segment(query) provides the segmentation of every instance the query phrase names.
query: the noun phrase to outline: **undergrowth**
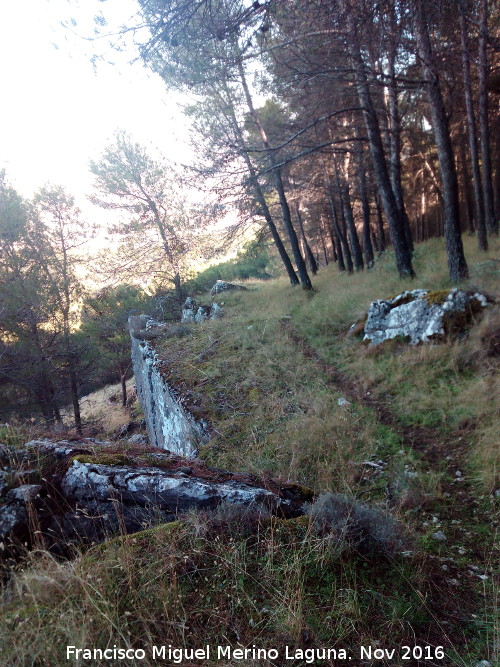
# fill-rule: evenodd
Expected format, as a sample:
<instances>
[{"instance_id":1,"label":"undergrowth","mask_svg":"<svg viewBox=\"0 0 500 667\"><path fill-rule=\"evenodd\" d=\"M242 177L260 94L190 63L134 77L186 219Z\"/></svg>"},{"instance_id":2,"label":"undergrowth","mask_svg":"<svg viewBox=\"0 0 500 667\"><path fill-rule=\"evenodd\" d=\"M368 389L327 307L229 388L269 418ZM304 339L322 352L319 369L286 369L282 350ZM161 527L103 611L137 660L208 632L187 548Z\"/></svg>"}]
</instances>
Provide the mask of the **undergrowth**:
<instances>
[{"instance_id":1,"label":"undergrowth","mask_svg":"<svg viewBox=\"0 0 500 667\"><path fill-rule=\"evenodd\" d=\"M93 549L72 563L59 563L45 554L35 566L17 575L6 589L0 632L10 640L3 645L2 664L66 664L66 646L110 648L142 647L147 657L140 664L155 664L151 657L153 645L182 648L227 646L277 648L283 655L286 648L343 647L359 665L359 646L418 644L436 645L447 617L453 619L454 607L453 590L429 576L429 565L418 556L384 556L381 552L357 551L348 540L352 526L334 540L324 525L340 525L323 511L320 528L314 527L319 515L292 520L257 517L223 507L214 515L192 514L179 521L113 540ZM465 644L470 628L464 627L447 633L446 651ZM377 519L388 533L395 530L390 520ZM237 664L269 664L265 661L248 660ZM444 616L441 595L447 598ZM436 605L440 610L440 620L436 621ZM216 664L215 658L203 664ZM466 664L459 661L445 664Z\"/></svg>"},{"instance_id":2,"label":"undergrowth","mask_svg":"<svg viewBox=\"0 0 500 667\"><path fill-rule=\"evenodd\" d=\"M494 528L484 512L498 483L499 457L497 442L499 309L495 307L461 340L411 348L399 342L386 347L367 348L358 337L345 335L351 324L363 317L371 301L418 287L440 291L449 287L443 241L437 240L416 246L416 281L400 281L390 254L379 259L373 271L340 276L334 267L323 268L314 281L316 291L309 294L281 280L247 282L248 291L219 295L225 318L192 328L190 336L156 341L166 379L176 389L196 418L207 420L213 436L198 454L208 465L301 483L319 493L344 494L347 508L362 500L372 508L357 512L355 521L329 516L337 531L322 530L316 516L286 521L277 519L246 520L233 514L231 520L192 514L178 522L110 541L70 563L59 563L47 554L33 554L22 571L14 574L4 594L0 634L7 637L1 664L65 664L65 646L131 647L220 645L274 647L344 647L353 653L355 666L360 645L446 644L447 658L439 664L468 666L495 655L495 593L486 573L493 567ZM478 498L450 494L461 482L451 477L446 455L430 462L364 404L345 402L321 369L284 330L283 321L316 351L321 361L338 366L370 396L387 405L406 427L427 426L439 437L460 432L463 461ZM361 549L364 540L331 538L346 529L361 531L389 508L393 516L379 533L391 532L395 517L420 537L406 555ZM479 254L472 239L464 239L472 276L464 286L482 289L495 297L500 267L490 254ZM442 524L449 541L444 545L432 537ZM139 459L140 453L125 448L117 453Z\"/></svg>"}]
</instances>

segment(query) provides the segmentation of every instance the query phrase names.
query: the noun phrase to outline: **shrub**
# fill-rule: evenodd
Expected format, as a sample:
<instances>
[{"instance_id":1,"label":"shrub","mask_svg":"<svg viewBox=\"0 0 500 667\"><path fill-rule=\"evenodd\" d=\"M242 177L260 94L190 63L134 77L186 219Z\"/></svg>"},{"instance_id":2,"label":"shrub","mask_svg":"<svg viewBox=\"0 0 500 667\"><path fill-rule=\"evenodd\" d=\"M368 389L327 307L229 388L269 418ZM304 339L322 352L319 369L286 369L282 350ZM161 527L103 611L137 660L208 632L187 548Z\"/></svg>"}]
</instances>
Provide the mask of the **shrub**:
<instances>
[{"instance_id":1,"label":"shrub","mask_svg":"<svg viewBox=\"0 0 500 667\"><path fill-rule=\"evenodd\" d=\"M325 493L321 495L315 502L309 505L308 512L312 519L314 529L321 535L329 538L338 544L341 549L353 549L363 552L377 552L385 556L394 556L405 548L407 540L403 526L393 518L352 498L342 494Z\"/></svg>"}]
</instances>

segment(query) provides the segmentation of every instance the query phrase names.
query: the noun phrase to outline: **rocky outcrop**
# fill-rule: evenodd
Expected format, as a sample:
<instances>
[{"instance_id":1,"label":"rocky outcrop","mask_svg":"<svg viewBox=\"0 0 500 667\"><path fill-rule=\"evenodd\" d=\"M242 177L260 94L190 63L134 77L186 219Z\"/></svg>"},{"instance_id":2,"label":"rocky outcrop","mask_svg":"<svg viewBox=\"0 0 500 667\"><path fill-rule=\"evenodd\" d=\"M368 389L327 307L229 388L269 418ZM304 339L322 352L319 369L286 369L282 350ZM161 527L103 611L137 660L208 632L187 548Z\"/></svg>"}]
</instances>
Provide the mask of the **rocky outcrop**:
<instances>
[{"instance_id":1,"label":"rocky outcrop","mask_svg":"<svg viewBox=\"0 0 500 667\"><path fill-rule=\"evenodd\" d=\"M184 456L193 456L201 444L205 443L209 439L206 424L195 420L184 407L180 398L168 384L162 373L162 363L151 344L146 340L138 338L132 321L130 328L132 343L132 361L138 397L144 412L144 416L150 444L154 447L159 447Z\"/></svg>"},{"instance_id":2,"label":"rocky outcrop","mask_svg":"<svg viewBox=\"0 0 500 667\"><path fill-rule=\"evenodd\" d=\"M181 320L184 323L200 323L209 320L216 319L222 317L222 310L217 303L212 303L210 306L206 305L199 305L193 297L188 297L183 306Z\"/></svg>"},{"instance_id":3,"label":"rocky outcrop","mask_svg":"<svg viewBox=\"0 0 500 667\"><path fill-rule=\"evenodd\" d=\"M22 484L9 489L0 508L0 542L6 554L13 553L17 546L34 544L35 538L47 548L60 548L72 540L98 542L118 533L131 533L161 522L173 521L182 513L192 509L213 510L223 503L249 507L260 513L291 517L303 514L305 501L310 500L313 494L294 485L277 483L271 480L263 484L252 476L227 472L203 466L199 461L170 456L165 452L152 452L142 455L141 462L137 463L129 456L110 452L111 443L96 443L89 440L78 442L39 440L28 443L25 450L37 455L44 469L37 484ZM143 465L144 458L154 461L157 465Z\"/></svg>"},{"instance_id":4,"label":"rocky outcrop","mask_svg":"<svg viewBox=\"0 0 500 667\"><path fill-rule=\"evenodd\" d=\"M217 280L213 287L211 288L210 293L215 294L226 291L243 290L248 289L244 286L227 282L222 280Z\"/></svg>"},{"instance_id":5,"label":"rocky outcrop","mask_svg":"<svg viewBox=\"0 0 500 667\"><path fill-rule=\"evenodd\" d=\"M377 344L400 336L413 345L423 342L440 340L446 335L462 332L475 316L492 302L487 296L478 292L455 289L434 292L421 289L407 291L391 299L374 301L370 306L364 328L364 340L372 344Z\"/></svg>"},{"instance_id":6,"label":"rocky outcrop","mask_svg":"<svg viewBox=\"0 0 500 667\"><path fill-rule=\"evenodd\" d=\"M154 467L111 466L74 461L62 481L61 488L66 498L76 502L77 512L63 516L66 529L71 525L71 533L78 533L80 518L85 517L86 521L82 537L89 537L89 527L95 532L93 539L100 539L107 534L119 532L132 532L143 529L155 522L173 521L179 514L192 509L213 510L222 503L227 503L245 506L267 514L272 513L290 517L303 513L302 502L282 498L275 492L233 479L225 481L214 481L187 474L179 470L164 470Z\"/></svg>"}]
</instances>

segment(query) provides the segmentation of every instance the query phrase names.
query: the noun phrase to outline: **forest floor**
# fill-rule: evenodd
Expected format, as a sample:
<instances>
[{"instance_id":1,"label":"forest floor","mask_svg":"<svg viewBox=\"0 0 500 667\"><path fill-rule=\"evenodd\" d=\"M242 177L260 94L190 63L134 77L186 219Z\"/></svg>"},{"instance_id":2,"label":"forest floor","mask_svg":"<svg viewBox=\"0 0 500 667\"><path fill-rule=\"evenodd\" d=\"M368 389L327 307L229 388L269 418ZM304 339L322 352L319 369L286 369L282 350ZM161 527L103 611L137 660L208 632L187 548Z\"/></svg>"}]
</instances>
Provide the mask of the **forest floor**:
<instances>
[{"instance_id":1,"label":"forest floor","mask_svg":"<svg viewBox=\"0 0 500 667\"><path fill-rule=\"evenodd\" d=\"M416 247L416 281L400 281L390 253L378 260L373 270L350 276L338 274L334 266L323 268L315 279L313 295L290 287L284 279L247 283L248 291L223 295L224 319L193 327L190 336L156 343L168 378L195 416L209 422L213 436L198 455L207 465L300 483L317 494L335 493L351 499L356 516L370 516L371 543L360 539L361 524L349 520L340 532L322 532L311 518L261 520L223 508L214 516L192 514L173 524L118 538L89 551L68 565L38 554L13 579L4 598L5 612L0 625L12 664L69 664L61 658L65 646L146 648L146 659L122 663L152 666L151 646L162 645L183 649L213 646L211 657L199 661L184 655L177 664L258 665L451 665L467 667L500 665L498 558L500 455L498 447L500 381L498 347L500 325L498 241L488 254L477 252L474 239L464 238L471 276L466 285L489 293L498 301L461 339L410 348L400 340L370 349L356 335L346 335L352 323L363 317L371 301L419 287L435 290L449 287L443 242L438 239ZM278 651L276 657L217 658L215 646ZM324 647L337 651L337 656L321 657Z\"/></svg>"},{"instance_id":2,"label":"forest floor","mask_svg":"<svg viewBox=\"0 0 500 667\"><path fill-rule=\"evenodd\" d=\"M81 417L87 424L91 423L105 434L109 434L117 430L130 421L130 412L128 408L121 405L121 383L111 385L107 385L81 398L80 405ZM65 423L70 425L73 421L72 407L68 406L61 410L61 414ZM132 391L134 384L134 378L132 377L126 381L127 393Z\"/></svg>"}]
</instances>

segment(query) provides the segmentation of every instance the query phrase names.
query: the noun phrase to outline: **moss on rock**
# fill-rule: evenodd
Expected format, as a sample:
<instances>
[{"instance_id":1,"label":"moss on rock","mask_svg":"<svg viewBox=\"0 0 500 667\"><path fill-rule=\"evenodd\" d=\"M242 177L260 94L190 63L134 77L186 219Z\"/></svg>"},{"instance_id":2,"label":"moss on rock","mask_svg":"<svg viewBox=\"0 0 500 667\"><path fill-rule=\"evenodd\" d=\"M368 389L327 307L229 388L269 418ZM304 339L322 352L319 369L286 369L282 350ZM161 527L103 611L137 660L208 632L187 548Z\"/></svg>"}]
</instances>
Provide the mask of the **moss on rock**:
<instances>
[{"instance_id":1,"label":"moss on rock","mask_svg":"<svg viewBox=\"0 0 500 667\"><path fill-rule=\"evenodd\" d=\"M167 539L177 531L181 525L181 521L177 520L172 522L164 523L132 534L119 535L93 547L86 554L82 561L83 566L91 564L96 561L102 562L102 556L111 556L120 550L125 549L129 552L132 557L135 554L140 554L151 549L151 545Z\"/></svg>"},{"instance_id":2,"label":"moss on rock","mask_svg":"<svg viewBox=\"0 0 500 667\"><path fill-rule=\"evenodd\" d=\"M71 461L77 461L80 463L97 464L111 466L129 466L134 464L134 460L124 454L114 453L100 453L94 455L82 454L72 457Z\"/></svg>"},{"instance_id":3,"label":"moss on rock","mask_svg":"<svg viewBox=\"0 0 500 667\"><path fill-rule=\"evenodd\" d=\"M443 305L450 294L450 289L444 289L442 290L436 290L428 292L424 298L431 305Z\"/></svg>"}]
</instances>

